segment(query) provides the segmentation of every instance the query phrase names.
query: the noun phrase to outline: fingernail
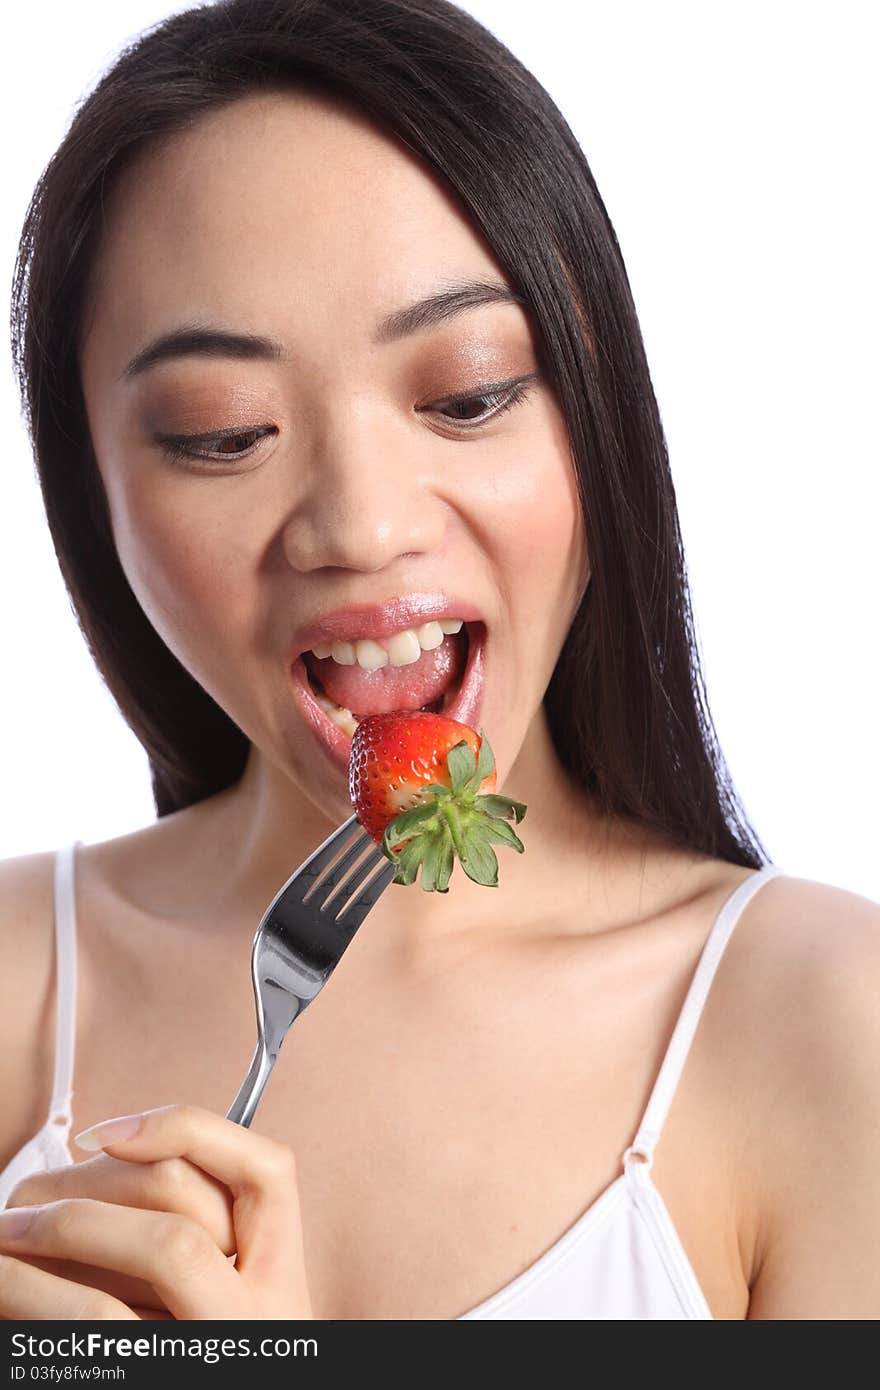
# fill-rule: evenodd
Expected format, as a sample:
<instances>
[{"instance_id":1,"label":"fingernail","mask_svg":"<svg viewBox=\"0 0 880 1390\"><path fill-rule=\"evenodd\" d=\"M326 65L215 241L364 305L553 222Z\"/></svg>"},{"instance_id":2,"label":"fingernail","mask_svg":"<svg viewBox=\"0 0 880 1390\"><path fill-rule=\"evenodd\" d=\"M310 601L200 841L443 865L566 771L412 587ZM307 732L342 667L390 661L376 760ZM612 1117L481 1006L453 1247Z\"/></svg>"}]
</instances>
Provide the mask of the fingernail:
<instances>
[{"instance_id":1,"label":"fingernail","mask_svg":"<svg viewBox=\"0 0 880 1390\"><path fill-rule=\"evenodd\" d=\"M98 1151L110 1144L126 1140L134 1136L140 1130L143 1120L143 1113L115 1118L95 1125L74 1136L74 1142L81 1148L88 1151Z\"/></svg>"},{"instance_id":2,"label":"fingernail","mask_svg":"<svg viewBox=\"0 0 880 1390\"><path fill-rule=\"evenodd\" d=\"M28 1230L39 1208L35 1206L12 1209L0 1212L0 1239L16 1239L22 1237Z\"/></svg>"}]
</instances>

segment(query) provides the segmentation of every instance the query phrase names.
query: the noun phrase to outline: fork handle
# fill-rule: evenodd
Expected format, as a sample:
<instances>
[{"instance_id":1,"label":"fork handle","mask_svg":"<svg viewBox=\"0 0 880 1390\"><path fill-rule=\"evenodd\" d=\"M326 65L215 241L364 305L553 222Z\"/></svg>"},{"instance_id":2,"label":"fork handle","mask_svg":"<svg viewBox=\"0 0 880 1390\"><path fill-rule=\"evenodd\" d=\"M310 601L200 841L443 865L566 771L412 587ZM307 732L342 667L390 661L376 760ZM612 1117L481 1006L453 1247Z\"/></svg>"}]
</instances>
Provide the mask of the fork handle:
<instances>
[{"instance_id":1,"label":"fork handle","mask_svg":"<svg viewBox=\"0 0 880 1390\"><path fill-rule=\"evenodd\" d=\"M273 1056L269 1051L264 1037L260 1037L248 1072L236 1097L227 1113L227 1118L245 1127L249 1127L253 1119L262 1094L277 1059L277 1051Z\"/></svg>"}]
</instances>

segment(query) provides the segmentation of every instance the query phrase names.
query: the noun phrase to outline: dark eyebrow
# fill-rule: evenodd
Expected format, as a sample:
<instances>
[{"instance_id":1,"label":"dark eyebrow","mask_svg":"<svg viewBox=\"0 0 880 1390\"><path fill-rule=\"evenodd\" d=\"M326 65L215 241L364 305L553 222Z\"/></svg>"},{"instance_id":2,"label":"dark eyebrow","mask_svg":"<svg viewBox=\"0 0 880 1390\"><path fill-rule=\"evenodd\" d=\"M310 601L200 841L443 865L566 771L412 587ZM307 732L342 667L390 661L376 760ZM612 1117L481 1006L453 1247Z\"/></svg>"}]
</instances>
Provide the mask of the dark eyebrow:
<instances>
[{"instance_id":1,"label":"dark eyebrow","mask_svg":"<svg viewBox=\"0 0 880 1390\"><path fill-rule=\"evenodd\" d=\"M281 344L272 339L256 335L234 332L212 327L184 326L158 336L137 353L129 362L122 373L123 378L130 379L163 361L190 356L208 356L225 357L243 360L280 361L286 359L286 354Z\"/></svg>"},{"instance_id":2,"label":"dark eyebrow","mask_svg":"<svg viewBox=\"0 0 880 1390\"><path fill-rule=\"evenodd\" d=\"M121 376L129 380L160 362L191 356L210 356L273 362L289 361L289 356L282 344L268 337L226 330L218 327L193 325L181 327L159 335L130 359ZM438 325L474 308L501 303L525 305L525 300L500 281L480 279L460 283L434 293L389 315L380 322L374 334L374 343L385 344Z\"/></svg>"},{"instance_id":3,"label":"dark eyebrow","mask_svg":"<svg viewBox=\"0 0 880 1390\"><path fill-rule=\"evenodd\" d=\"M387 343L437 325L473 308L500 303L512 303L524 306L526 301L502 282L489 279L478 279L462 282L428 296L400 310L394 312L381 321L374 335L374 342Z\"/></svg>"}]
</instances>

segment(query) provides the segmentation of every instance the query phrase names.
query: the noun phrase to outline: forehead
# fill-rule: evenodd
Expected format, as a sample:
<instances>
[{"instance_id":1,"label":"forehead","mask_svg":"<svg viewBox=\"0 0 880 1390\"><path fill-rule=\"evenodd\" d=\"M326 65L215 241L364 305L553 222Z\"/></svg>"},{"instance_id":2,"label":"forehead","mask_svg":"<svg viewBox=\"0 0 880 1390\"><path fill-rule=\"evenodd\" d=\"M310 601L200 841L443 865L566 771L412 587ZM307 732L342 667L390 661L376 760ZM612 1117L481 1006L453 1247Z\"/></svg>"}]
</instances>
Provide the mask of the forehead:
<instances>
[{"instance_id":1,"label":"forehead","mask_svg":"<svg viewBox=\"0 0 880 1390\"><path fill-rule=\"evenodd\" d=\"M121 176L108 199L103 233L96 259L90 319L83 327L87 347L97 339L102 355L131 351L133 334L139 339L186 318L210 318L293 340L325 333L335 324L366 337L383 312L435 288L438 277L456 277L475 272L502 272L491 251L439 176L391 134L349 106L310 92L276 92L251 95L200 118L194 125L142 150Z\"/></svg>"}]
</instances>

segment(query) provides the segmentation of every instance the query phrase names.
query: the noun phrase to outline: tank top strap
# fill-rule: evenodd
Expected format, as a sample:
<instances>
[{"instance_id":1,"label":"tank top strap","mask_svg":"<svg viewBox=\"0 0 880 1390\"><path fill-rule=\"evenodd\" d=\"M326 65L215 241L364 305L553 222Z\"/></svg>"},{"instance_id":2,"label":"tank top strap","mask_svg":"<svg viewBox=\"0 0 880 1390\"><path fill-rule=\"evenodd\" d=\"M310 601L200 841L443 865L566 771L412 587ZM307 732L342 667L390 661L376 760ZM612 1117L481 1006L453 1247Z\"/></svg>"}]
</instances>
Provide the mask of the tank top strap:
<instances>
[{"instance_id":1,"label":"tank top strap","mask_svg":"<svg viewBox=\"0 0 880 1390\"><path fill-rule=\"evenodd\" d=\"M628 1167L635 1153L644 1156L644 1162L636 1161L636 1169L646 1171L650 1169L657 1144L718 966L731 935L746 905L766 882L784 872L780 867L768 864L742 881L725 902L713 924L703 949L635 1138L623 1155L624 1168Z\"/></svg>"},{"instance_id":2,"label":"tank top strap","mask_svg":"<svg viewBox=\"0 0 880 1390\"><path fill-rule=\"evenodd\" d=\"M56 964L56 1030L53 1090L48 1122L61 1138L66 1139L72 1122L72 1103L76 1032L77 976L74 880L75 850L81 841L77 840L57 850L55 859L54 890Z\"/></svg>"}]
</instances>

